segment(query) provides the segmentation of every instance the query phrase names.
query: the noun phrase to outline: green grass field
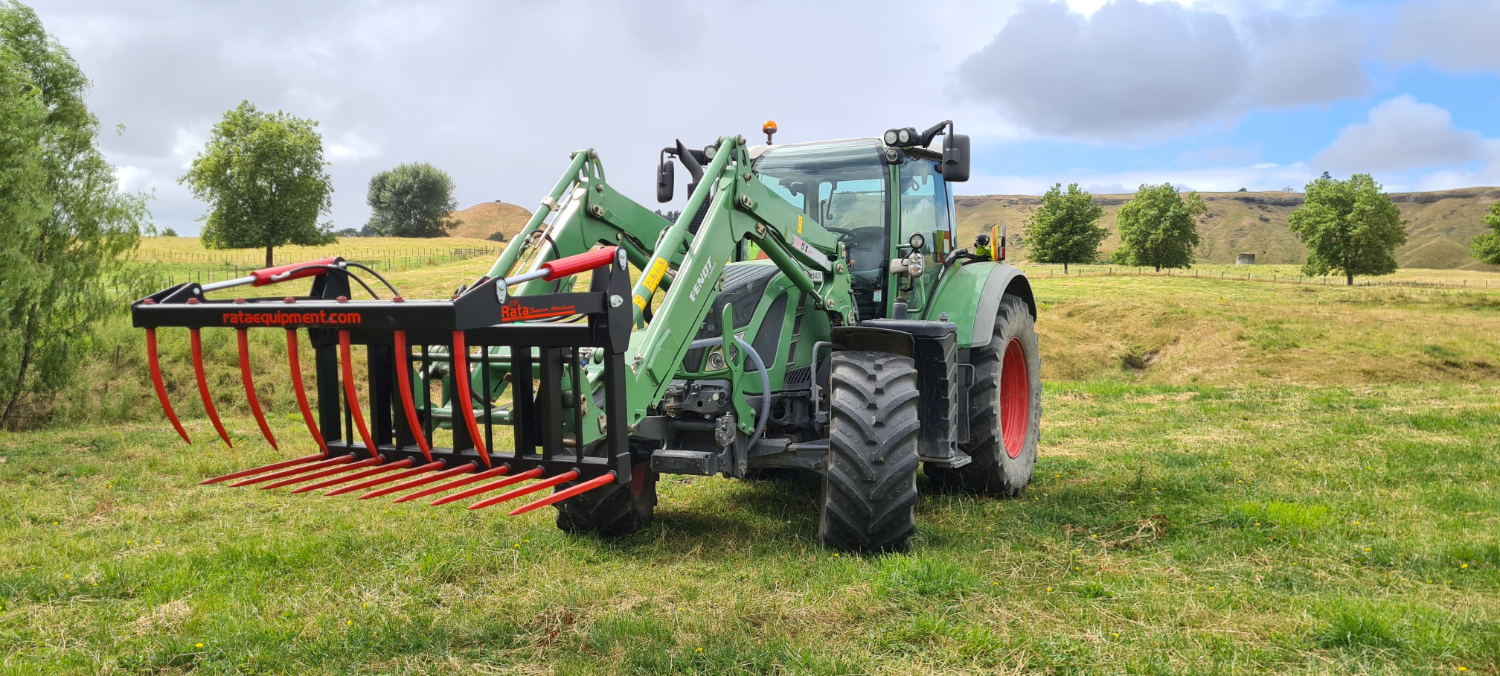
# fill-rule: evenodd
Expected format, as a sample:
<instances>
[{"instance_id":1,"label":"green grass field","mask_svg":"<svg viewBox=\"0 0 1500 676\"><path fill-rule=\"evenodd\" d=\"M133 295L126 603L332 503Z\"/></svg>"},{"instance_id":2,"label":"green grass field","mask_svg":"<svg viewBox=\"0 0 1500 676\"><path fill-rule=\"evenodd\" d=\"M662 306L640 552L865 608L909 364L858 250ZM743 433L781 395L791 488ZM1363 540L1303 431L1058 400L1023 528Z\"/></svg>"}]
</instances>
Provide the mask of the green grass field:
<instances>
[{"instance_id":1,"label":"green grass field","mask_svg":"<svg viewBox=\"0 0 1500 676\"><path fill-rule=\"evenodd\" d=\"M284 450L278 455L260 441L242 403L231 340L208 336L212 385L238 447L209 444L181 337L165 336L169 382L197 447L183 446L151 402L137 333L118 322L101 334L79 384L61 398L54 430L0 435L0 673L597 674L1383 673L1500 672L1500 292L1337 288L1185 278L1038 278L1046 382L1041 453L1033 486L1018 501L924 493L912 552L880 557L837 555L816 545L818 484L664 476L656 522L646 533L611 541L560 534L546 510L511 519L500 513L195 485L202 478L309 451L288 391L276 378L286 370L278 336L257 337L253 355ZM487 269L488 261L471 260L395 273L411 297L441 293Z\"/></svg>"}]
</instances>

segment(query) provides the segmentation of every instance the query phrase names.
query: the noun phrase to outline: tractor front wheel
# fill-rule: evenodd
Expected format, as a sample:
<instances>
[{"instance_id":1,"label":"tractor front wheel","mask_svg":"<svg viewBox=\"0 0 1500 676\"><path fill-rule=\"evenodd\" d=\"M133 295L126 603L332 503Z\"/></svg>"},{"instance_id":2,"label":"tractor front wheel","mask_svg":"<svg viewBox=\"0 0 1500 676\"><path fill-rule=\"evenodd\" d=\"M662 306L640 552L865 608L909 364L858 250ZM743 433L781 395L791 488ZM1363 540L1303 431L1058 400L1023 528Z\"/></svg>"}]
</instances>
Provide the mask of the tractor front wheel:
<instances>
[{"instance_id":1,"label":"tractor front wheel","mask_svg":"<svg viewBox=\"0 0 1500 676\"><path fill-rule=\"evenodd\" d=\"M593 533L606 536L623 536L648 528L654 517L654 508L657 503L656 488L658 473L650 471L647 461L634 464L630 483L624 484L609 484L557 503L557 528L570 533ZM554 492L560 492L580 482L575 481L558 486Z\"/></svg>"},{"instance_id":2,"label":"tractor front wheel","mask_svg":"<svg viewBox=\"0 0 1500 676\"><path fill-rule=\"evenodd\" d=\"M831 410L829 462L824 475L819 537L823 545L840 550L869 552L906 550L915 529L916 473L919 466L917 440L919 426L917 374L912 358L887 353L867 351L837 351L831 356Z\"/></svg>"},{"instance_id":3,"label":"tractor front wheel","mask_svg":"<svg viewBox=\"0 0 1500 676\"><path fill-rule=\"evenodd\" d=\"M970 442L959 446L973 461L959 468L943 468L929 463L923 468L935 487L941 490L963 490L1012 497L1019 496L1030 481L1037 455L1040 421L1042 411L1040 365L1034 320L1025 302L1017 296L1008 294L1002 298L995 321L992 340L986 346L973 348L970 359L974 365L974 380L969 389Z\"/></svg>"}]
</instances>

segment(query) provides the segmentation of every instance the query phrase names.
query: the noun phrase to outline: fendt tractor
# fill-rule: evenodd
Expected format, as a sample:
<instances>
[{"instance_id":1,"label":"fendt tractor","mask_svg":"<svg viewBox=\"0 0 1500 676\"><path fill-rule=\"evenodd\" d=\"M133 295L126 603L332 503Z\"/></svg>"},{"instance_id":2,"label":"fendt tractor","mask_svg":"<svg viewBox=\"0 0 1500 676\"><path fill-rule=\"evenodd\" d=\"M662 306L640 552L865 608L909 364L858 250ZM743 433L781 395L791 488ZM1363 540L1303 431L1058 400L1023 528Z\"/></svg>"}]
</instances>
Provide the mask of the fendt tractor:
<instances>
[{"instance_id":1,"label":"fendt tractor","mask_svg":"<svg viewBox=\"0 0 1500 676\"><path fill-rule=\"evenodd\" d=\"M576 151L561 179L487 273L444 299L408 299L371 268L337 257L271 268L221 283L181 283L133 304L133 323L147 331L151 377L167 418L188 443L161 376L155 333L161 327L189 328L196 377L206 414L225 444L232 446L206 386L200 332L205 326L236 329L247 402L267 442L278 446L251 382L246 333L251 327L285 329L292 385L317 453L204 481L376 497L400 493L398 503L438 495L432 505L473 499L476 510L551 488L551 493L510 511L514 515L553 504L562 530L615 536L639 531L652 523L659 473L729 477L815 472L823 476L819 539L833 549L860 551L905 550L913 534L919 468L934 488L1015 496L1029 484L1037 449L1041 404L1035 301L1026 276L1005 261L1003 233L981 234L973 251L956 246L951 185L969 178L969 140L946 121L923 131L898 127L878 137L773 146L774 122L765 126L766 144L750 146L744 136L723 136L700 150L677 142L658 156L657 200L672 202L678 164L690 175L683 210L662 215L616 192L593 149ZM306 296L236 297L234 291L309 279ZM315 399L305 392L299 349L312 351ZM367 356L357 381L354 345L363 345ZM452 447L434 447L435 432L444 431Z\"/></svg>"}]
</instances>

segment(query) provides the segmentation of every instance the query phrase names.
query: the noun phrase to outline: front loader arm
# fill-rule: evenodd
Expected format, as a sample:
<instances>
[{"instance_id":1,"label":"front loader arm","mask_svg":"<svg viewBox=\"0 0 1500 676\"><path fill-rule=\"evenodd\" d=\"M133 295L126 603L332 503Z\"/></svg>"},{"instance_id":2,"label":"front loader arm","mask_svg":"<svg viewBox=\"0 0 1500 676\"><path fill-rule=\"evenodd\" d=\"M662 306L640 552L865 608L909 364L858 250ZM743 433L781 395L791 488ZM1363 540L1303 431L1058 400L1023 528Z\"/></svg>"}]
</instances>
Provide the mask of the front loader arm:
<instances>
[{"instance_id":1,"label":"front loader arm","mask_svg":"<svg viewBox=\"0 0 1500 676\"><path fill-rule=\"evenodd\" d=\"M776 265L801 290L816 299L816 307L837 316L840 321L851 317L848 278L836 237L800 210L780 199L756 181L743 136L719 138L719 147L733 150L716 154L676 222L664 233L632 294L637 320L673 265L665 253L678 251L688 237L688 227L705 202L709 205L698 231L676 269L675 283L668 289L661 306L645 329L634 333L626 358L632 372L628 377L630 425L641 421L649 408L660 401L691 346L692 338L707 317L724 267L732 260L739 241L747 237L756 241ZM740 420L739 427L746 432L754 426L750 420Z\"/></svg>"}]
</instances>

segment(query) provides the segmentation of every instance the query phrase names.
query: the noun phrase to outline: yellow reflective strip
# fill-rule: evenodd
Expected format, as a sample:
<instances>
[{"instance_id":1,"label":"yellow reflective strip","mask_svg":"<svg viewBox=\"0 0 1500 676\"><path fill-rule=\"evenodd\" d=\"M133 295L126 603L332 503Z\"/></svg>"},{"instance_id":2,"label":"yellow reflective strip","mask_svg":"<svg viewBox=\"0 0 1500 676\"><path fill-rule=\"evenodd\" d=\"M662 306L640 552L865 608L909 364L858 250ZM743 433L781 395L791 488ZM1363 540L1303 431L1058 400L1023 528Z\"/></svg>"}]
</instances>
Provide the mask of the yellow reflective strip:
<instances>
[{"instance_id":1,"label":"yellow reflective strip","mask_svg":"<svg viewBox=\"0 0 1500 676\"><path fill-rule=\"evenodd\" d=\"M797 231L800 235L803 231L803 216L799 215L797 218Z\"/></svg>"},{"instance_id":2,"label":"yellow reflective strip","mask_svg":"<svg viewBox=\"0 0 1500 676\"><path fill-rule=\"evenodd\" d=\"M658 257L653 263L651 269L643 281L644 286L648 291L648 296L655 293L667 269L668 264L665 259Z\"/></svg>"}]
</instances>

